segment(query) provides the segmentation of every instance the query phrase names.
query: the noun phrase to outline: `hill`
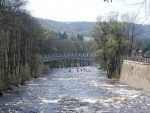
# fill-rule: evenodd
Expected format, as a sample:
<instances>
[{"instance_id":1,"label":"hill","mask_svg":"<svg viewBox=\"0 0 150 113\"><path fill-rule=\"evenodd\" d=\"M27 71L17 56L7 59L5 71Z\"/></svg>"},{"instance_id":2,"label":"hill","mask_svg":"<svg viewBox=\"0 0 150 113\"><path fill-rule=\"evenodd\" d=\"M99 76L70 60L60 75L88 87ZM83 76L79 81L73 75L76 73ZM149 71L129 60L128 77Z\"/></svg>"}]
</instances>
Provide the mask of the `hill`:
<instances>
[{"instance_id":1,"label":"hill","mask_svg":"<svg viewBox=\"0 0 150 113\"><path fill-rule=\"evenodd\" d=\"M137 27L137 28L136 32L139 33L139 37L142 38L150 38L150 25L142 25L138 24Z\"/></svg>"},{"instance_id":2,"label":"hill","mask_svg":"<svg viewBox=\"0 0 150 113\"><path fill-rule=\"evenodd\" d=\"M95 24L95 22L60 22L48 19L36 18L39 22L40 23L43 25L44 25L48 27L52 30L56 32L65 32L69 35L73 34L75 35L79 34L78 33L83 35L85 37L91 37L91 31L93 27ZM136 24L135 27L135 34L139 36L141 38L150 38L150 25L146 25Z\"/></svg>"},{"instance_id":3,"label":"hill","mask_svg":"<svg viewBox=\"0 0 150 113\"><path fill-rule=\"evenodd\" d=\"M79 34L78 33L83 35L85 37L90 37L91 35L90 33L92 29L95 24L95 22L60 22L47 19L36 18L40 23L48 27L52 30L56 32L65 32L69 35L73 34L75 35Z\"/></svg>"}]
</instances>

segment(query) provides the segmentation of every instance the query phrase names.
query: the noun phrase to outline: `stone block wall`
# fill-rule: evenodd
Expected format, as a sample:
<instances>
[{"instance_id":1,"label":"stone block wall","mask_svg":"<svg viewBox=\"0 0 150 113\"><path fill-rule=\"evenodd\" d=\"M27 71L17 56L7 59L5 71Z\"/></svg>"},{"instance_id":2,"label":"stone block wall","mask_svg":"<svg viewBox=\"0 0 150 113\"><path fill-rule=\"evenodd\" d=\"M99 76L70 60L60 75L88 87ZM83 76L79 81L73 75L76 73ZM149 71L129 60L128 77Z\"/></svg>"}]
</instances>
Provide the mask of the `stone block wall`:
<instances>
[{"instance_id":1,"label":"stone block wall","mask_svg":"<svg viewBox=\"0 0 150 113\"><path fill-rule=\"evenodd\" d=\"M122 66L120 81L122 83L128 84L129 86L134 87L138 89L141 89L147 92L150 92L150 63L146 63L138 62L134 61L124 60Z\"/></svg>"}]
</instances>

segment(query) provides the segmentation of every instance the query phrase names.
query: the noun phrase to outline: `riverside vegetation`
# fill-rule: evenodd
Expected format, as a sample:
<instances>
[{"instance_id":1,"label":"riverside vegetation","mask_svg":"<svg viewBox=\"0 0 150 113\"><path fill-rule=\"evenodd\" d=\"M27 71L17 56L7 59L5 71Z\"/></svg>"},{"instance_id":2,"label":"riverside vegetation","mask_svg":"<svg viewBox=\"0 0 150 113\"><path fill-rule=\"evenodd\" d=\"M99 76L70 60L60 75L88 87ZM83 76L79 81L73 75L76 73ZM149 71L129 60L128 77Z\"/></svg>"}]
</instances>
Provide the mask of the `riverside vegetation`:
<instances>
[{"instance_id":1,"label":"riverside vegetation","mask_svg":"<svg viewBox=\"0 0 150 113\"><path fill-rule=\"evenodd\" d=\"M62 53L84 53L82 52L88 53L90 52L89 45L91 45L91 42L84 41L82 37L82 34L79 34L78 37L72 36L68 37L66 33L63 33L59 32L59 33L62 37L58 36L58 35L48 28L40 24L39 23L36 18L32 17L29 13L25 8L27 1L25 0L0 0L0 92L4 91L5 90L11 90L16 87L17 87L21 84L24 84L25 81L37 76L38 75L47 67L41 63L40 56L40 55ZM64 61L55 61L51 63L48 64L51 65L51 66L56 63L60 66L64 66L70 62ZM65 62L67 63L62 63Z\"/></svg>"},{"instance_id":2,"label":"riverside vegetation","mask_svg":"<svg viewBox=\"0 0 150 113\"><path fill-rule=\"evenodd\" d=\"M122 62L122 56L127 56L131 57L132 55L132 51L138 48L139 49L141 49L143 53L148 50L150 50L150 40L149 38L145 39L147 38L144 39L146 41L142 41L143 39L140 39L138 34L136 30L135 21L135 19L136 17L129 16L129 14L124 14L120 15L116 12L110 12L109 14L104 17L100 18L98 18L98 21L95 26L93 30L93 36L95 40L94 41L93 47L95 58L97 58L99 63L101 64L101 67L102 69L107 71L108 78L117 77L121 76L120 75L121 66ZM119 20L121 16L121 23Z\"/></svg>"}]
</instances>

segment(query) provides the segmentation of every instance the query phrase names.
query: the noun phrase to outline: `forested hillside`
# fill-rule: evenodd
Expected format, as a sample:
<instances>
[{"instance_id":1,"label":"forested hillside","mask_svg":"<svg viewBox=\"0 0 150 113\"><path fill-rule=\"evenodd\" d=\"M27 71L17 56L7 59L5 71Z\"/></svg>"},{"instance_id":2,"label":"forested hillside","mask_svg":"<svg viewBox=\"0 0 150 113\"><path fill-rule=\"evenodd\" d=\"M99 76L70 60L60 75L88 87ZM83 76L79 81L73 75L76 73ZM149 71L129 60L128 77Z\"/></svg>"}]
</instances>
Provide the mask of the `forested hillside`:
<instances>
[{"instance_id":1,"label":"forested hillside","mask_svg":"<svg viewBox=\"0 0 150 113\"><path fill-rule=\"evenodd\" d=\"M55 21L48 19L36 18L39 22L40 23L43 25L47 26L47 27L56 32L65 32L69 35L75 34L73 35L81 34L85 37L90 37L91 35L91 31L93 27L95 24L95 22L61 22Z\"/></svg>"},{"instance_id":2,"label":"forested hillside","mask_svg":"<svg viewBox=\"0 0 150 113\"><path fill-rule=\"evenodd\" d=\"M92 31L94 24L95 26L95 22L60 22L48 19L36 18L40 24L41 23L43 25L47 26L47 27L56 32L66 32L68 35L74 33L72 34L77 35L78 33L83 35L85 37L91 37L91 29ZM135 27L135 31L136 35L137 35L141 38L149 38L150 36L150 25L144 25L136 24Z\"/></svg>"}]
</instances>

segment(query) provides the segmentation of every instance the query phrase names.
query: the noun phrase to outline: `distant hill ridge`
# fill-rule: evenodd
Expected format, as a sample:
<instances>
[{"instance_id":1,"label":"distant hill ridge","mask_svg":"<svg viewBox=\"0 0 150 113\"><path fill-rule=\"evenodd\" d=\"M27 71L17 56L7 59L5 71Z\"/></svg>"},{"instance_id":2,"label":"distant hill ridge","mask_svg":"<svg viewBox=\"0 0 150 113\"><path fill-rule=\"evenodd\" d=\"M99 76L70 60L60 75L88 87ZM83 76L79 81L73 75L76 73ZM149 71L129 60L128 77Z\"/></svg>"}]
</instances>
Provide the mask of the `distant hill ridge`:
<instances>
[{"instance_id":1,"label":"distant hill ridge","mask_svg":"<svg viewBox=\"0 0 150 113\"><path fill-rule=\"evenodd\" d=\"M65 32L69 35L73 35L72 34L76 36L78 33L81 34L85 37L91 37L91 31L95 24L95 22L83 22L85 21L81 22L83 21L79 22L61 22L48 19L36 18L39 22L40 23L46 26L52 30L56 32ZM135 34L139 34L137 35L141 38L150 38L150 25L146 25L136 24L135 27Z\"/></svg>"},{"instance_id":2,"label":"distant hill ridge","mask_svg":"<svg viewBox=\"0 0 150 113\"><path fill-rule=\"evenodd\" d=\"M40 23L48 27L52 30L56 32L65 32L70 35L77 35L78 33L83 35L85 37L90 37L91 35L91 31L93 27L95 24L95 22L83 22L85 21L81 22L61 22L48 19L36 18Z\"/></svg>"}]
</instances>

